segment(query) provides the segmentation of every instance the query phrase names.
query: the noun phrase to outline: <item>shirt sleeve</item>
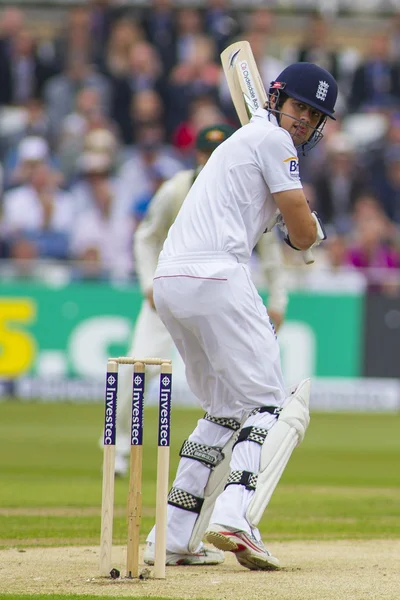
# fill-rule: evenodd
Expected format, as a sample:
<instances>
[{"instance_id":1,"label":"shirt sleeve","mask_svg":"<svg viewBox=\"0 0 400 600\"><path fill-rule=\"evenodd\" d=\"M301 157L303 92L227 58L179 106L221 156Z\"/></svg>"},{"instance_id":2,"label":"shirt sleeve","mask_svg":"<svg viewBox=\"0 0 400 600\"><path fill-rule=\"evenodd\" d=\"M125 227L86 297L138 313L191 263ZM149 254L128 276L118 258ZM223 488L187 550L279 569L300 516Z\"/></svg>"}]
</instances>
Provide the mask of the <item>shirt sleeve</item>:
<instances>
[{"instance_id":1,"label":"shirt sleeve","mask_svg":"<svg viewBox=\"0 0 400 600\"><path fill-rule=\"evenodd\" d=\"M265 181L271 193L275 193L288 190L302 188L299 171L299 163L296 149L290 136L286 131L277 127L274 131L268 133L260 142L256 150L257 156L262 172Z\"/></svg>"}]
</instances>

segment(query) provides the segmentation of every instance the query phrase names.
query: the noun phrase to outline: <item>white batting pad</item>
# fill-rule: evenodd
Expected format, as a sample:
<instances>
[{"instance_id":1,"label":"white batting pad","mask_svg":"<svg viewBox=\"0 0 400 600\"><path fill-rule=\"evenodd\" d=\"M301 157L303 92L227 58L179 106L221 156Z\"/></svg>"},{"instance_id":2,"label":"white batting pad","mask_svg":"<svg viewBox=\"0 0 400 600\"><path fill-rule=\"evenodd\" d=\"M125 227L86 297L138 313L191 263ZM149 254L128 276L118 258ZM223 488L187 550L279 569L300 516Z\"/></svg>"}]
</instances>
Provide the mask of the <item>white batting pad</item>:
<instances>
[{"instance_id":1,"label":"white batting pad","mask_svg":"<svg viewBox=\"0 0 400 600\"><path fill-rule=\"evenodd\" d=\"M287 401L276 423L269 432L262 446L260 461L260 470L257 481L256 490L247 510L246 517L252 528L257 526L265 510L295 447L300 444L303 439L310 420L309 411L309 400L311 388L311 382L309 378L301 382L294 393Z\"/></svg>"}]
</instances>

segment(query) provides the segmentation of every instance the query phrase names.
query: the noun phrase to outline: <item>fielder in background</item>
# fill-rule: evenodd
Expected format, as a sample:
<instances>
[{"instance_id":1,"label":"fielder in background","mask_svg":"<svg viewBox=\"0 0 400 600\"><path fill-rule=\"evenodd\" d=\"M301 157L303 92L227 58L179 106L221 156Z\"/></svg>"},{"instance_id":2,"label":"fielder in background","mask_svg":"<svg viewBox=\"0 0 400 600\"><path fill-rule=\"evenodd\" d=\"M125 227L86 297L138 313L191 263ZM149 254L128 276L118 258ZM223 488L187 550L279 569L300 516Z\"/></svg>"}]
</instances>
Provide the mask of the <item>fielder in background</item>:
<instances>
[{"instance_id":1,"label":"fielder in background","mask_svg":"<svg viewBox=\"0 0 400 600\"><path fill-rule=\"evenodd\" d=\"M174 222L183 202L198 174L210 157L212 152L224 141L234 133L235 129L227 124L217 124L200 131L196 139L196 168L179 172L170 180L162 185L151 201L145 218L136 230L134 238L134 249L135 261L139 282L144 298L140 313L136 322L133 337L128 355L132 357L137 356L159 356L172 357L173 342L169 333L155 311L153 296L153 279L159 256L170 227ZM268 312L277 331L283 320L287 304L287 296L282 265L283 260L279 240L273 231L262 237L257 248L261 267L269 291ZM132 382L130 369L125 369L120 372L118 396L116 461L116 474L123 477L128 471L130 444L129 433ZM157 370L148 366L147 388L152 375L157 375Z\"/></svg>"},{"instance_id":2,"label":"fielder in background","mask_svg":"<svg viewBox=\"0 0 400 600\"><path fill-rule=\"evenodd\" d=\"M294 249L306 250L320 243L325 237L319 217L311 212L303 191L298 168L298 149L305 153L319 141L327 118L333 118L338 86L331 74L319 66L308 63L296 63L286 68L270 86L266 105L256 111L250 122L238 130L215 150L192 186L163 246L154 279L154 299L158 314L170 333L185 364L188 384L206 412L182 447L177 474L169 495L167 545L167 564L207 564L224 561L222 551L232 551L240 564L249 569L269 570L279 568L279 561L263 546L258 525L294 448L303 440L309 421L310 379L301 382L293 393L287 398L281 370L279 345L265 307L252 281L247 263L255 246L278 208L281 214L279 225L284 230L286 242ZM155 532L153 528L148 537L144 560L153 565ZM210 550L202 544L203 537L219 550Z\"/></svg>"}]
</instances>

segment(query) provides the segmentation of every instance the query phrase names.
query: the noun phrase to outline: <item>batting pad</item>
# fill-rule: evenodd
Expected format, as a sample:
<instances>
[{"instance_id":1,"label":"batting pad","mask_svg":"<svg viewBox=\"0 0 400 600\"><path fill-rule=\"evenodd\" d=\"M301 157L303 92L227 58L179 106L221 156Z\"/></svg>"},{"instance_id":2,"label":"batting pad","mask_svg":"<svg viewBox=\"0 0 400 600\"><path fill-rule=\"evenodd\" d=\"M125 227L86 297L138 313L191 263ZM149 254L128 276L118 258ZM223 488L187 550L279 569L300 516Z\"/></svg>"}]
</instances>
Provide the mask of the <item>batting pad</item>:
<instances>
[{"instance_id":1,"label":"batting pad","mask_svg":"<svg viewBox=\"0 0 400 600\"><path fill-rule=\"evenodd\" d=\"M188 549L190 553L195 553L198 549L203 538L205 532L209 524L214 507L217 498L223 491L230 472L230 462L233 446L238 436L238 432L232 432L232 436L222 450L225 458L210 472L210 476L204 491L204 500L201 509L194 526L190 540L189 539Z\"/></svg>"},{"instance_id":2,"label":"batting pad","mask_svg":"<svg viewBox=\"0 0 400 600\"><path fill-rule=\"evenodd\" d=\"M293 395L289 398L276 423L269 432L261 448L260 466L255 493L246 512L246 517L252 528L257 526L268 504L295 447L299 445L304 438L310 420L309 411L309 400L311 388L311 382L309 378L301 382Z\"/></svg>"}]
</instances>

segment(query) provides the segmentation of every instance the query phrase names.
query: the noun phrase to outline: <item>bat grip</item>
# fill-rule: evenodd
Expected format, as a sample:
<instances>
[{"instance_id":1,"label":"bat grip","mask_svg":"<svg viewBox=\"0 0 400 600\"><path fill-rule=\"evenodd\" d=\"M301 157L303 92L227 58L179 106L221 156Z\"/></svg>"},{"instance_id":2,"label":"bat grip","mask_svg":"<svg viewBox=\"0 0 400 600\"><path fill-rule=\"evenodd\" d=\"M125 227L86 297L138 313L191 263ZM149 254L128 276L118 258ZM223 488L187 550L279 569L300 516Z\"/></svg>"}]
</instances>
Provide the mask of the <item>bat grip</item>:
<instances>
[{"instance_id":1,"label":"bat grip","mask_svg":"<svg viewBox=\"0 0 400 600\"><path fill-rule=\"evenodd\" d=\"M313 264L315 260L311 249L309 249L302 252L303 260L305 264L310 265L308 264Z\"/></svg>"}]
</instances>

